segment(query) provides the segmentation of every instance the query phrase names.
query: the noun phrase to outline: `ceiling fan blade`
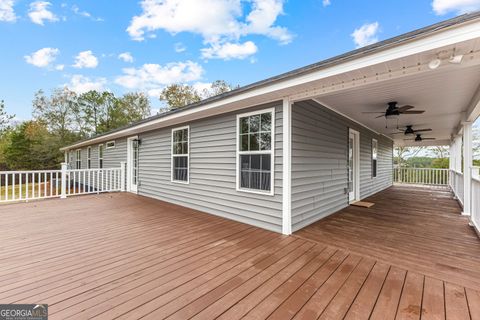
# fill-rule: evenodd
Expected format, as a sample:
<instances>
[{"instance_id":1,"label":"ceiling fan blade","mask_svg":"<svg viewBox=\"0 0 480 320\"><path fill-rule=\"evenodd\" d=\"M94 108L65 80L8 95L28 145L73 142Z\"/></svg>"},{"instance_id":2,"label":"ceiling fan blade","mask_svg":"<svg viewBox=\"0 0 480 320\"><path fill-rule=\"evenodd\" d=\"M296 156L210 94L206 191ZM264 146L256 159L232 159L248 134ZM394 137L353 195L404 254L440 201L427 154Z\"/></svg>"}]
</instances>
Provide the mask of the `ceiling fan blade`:
<instances>
[{"instance_id":1,"label":"ceiling fan blade","mask_svg":"<svg viewBox=\"0 0 480 320\"><path fill-rule=\"evenodd\" d=\"M404 132L402 131L398 131L400 132L394 132L390 134L404 134Z\"/></svg>"},{"instance_id":2,"label":"ceiling fan blade","mask_svg":"<svg viewBox=\"0 0 480 320\"><path fill-rule=\"evenodd\" d=\"M374 118L381 118L386 116L383 114Z\"/></svg>"},{"instance_id":3,"label":"ceiling fan blade","mask_svg":"<svg viewBox=\"0 0 480 320\"><path fill-rule=\"evenodd\" d=\"M424 110L414 110L412 111L399 111L399 113L404 114L421 114L425 112Z\"/></svg>"},{"instance_id":4,"label":"ceiling fan blade","mask_svg":"<svg viewBox=\"0 0 480 320\"><path fill-rule=\"evenodd\" d=\"M399 107L397 110L400 112L409 110L415 108L414 106L408 105L404 105L406 106Z\"/></svg>"},{"instance_id":5,"label":"ceiling fan blade","mask_svg":"<svg viewBox=\"0 0 480 320\"><path fill-rule=\"evenodd\" d=\"M436 140L436 138L422 138L422 140Z\"/></svg>"},{"instance_id":6,"label":"ceiling fan blade","mask_svg":"<svg viewBox=\"0 0 480 320\"><path fill-rule=\"evenodd\" d=\"M416 132L420 132L431 131L433 130L429 128L427 129L415 129L412 131Z\"/></svg>"},{"instance_id":7,"label":"ceiling fan blade","mask_svg":"<svg viewBox=\"0 0 480 320\"><path fill-rule=\"evenodd\" d=\"M383 114L386 112L362 112L362 114Z\"/></svg>"}]
</instances>

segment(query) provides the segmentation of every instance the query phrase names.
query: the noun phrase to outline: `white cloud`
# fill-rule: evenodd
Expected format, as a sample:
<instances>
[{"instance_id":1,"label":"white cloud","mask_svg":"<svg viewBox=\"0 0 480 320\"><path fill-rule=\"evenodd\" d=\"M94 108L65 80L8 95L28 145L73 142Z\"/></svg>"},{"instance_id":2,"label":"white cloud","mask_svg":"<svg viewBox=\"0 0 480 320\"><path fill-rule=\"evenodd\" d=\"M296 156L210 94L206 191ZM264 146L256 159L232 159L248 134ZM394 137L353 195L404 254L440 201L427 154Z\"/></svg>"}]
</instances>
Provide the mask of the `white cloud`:
<instances>
[{"instance_id":1,"label":"white cloud","mask_svg":"<svg viewBox=\"0 0 480 320\"><path fill-rule=\"evenodd\" d=\"M322 3L323 6L325 7L330 5L331 3L331 1L329 0L323 0Z\"/></svg>"},{"instance_id":2,"label":"white cloud","mask_svg":"<svg viewBox=\"0 0 480 320\"><path fill-rule=\"evenodd\" d=\"M53 22L58 21L58 17L52 12L48 10L48 7L52 5L51 4L50 2L42 1L37 1L30 3L30 7L28 15L33 23L35 23L43 26L44 25L44 21L48 21Z\"/></svg>"},{"instance_id":3,"label":"white cloud","mask_svg":"<svg viewBox=\"0 0 480 320\"><path fill-rule=\"evenodd\" d=\"M66 65L60 64L55 66L55 70L59 71L63 71L65 66Z\"/></svg>"},{"instance_id":4,"label":"white cloud","mask_svg":"<svg viewBox=\"0 0 480 320\"><path fill-rule=\"evenodd\" d=\"M37 67L43 68L47 67L52 63L54 62L56 58L60 51L56 48L43 48L29 55L24 56L25 59L27 63L31 64Z\"/></svg>"},{"instance_id":5,"label":"white cloud","mask_svg":"<svg viewBox=\"0 0 480 320\"><path fill-rule=\"evenodd\" d=\"M197 63L190 61L178 62L169 63L163 66L158 64L145 64L139 68L127 68L123 69L123 75L116 78L115 83L128 89L143 90L148 91L149 95L154 96L158 96L159 92L166 86L175 83L186 83L199 80L202 76L204 72L203 68Z\"/></svg>"},{"instance_id":6,"label":"white cloud","mask_svg":"<svg viewBox=\"0 0 480 320\"><path fill-rule=\"evenodd\" d=\"M195 0L145 0L141 1L142 13L133 17L127 31L134 40L142 41L156 30L163 30L173 34L188 32L201 35L205 43L209 45L236 42L242 37L254 34L267 36L276 40L283 44L289 43L293 37L291 33L286 28L276 25L277 17L283 14L284 0L205 0L201 1ZM246 12L247 7L250 11Z\"/></svg>"},{"instance_id":7,"label":"white cloud","mask_svg":"<svg viewBox=\"0 0 480 320\"><path fill-rule=\"evenodd\" d=\"M186 47L183 43L177 42L179 43L175 43L174 48L177 53L180 53L186 51Z\"/></svg>"},{"instance_id":8,"label":"white cloud","mask_svg":"<svg viewBox=\"0 0 480 320\"><path fill-rule=\"evenodd\" d=\"M125 62L131 63L135 60L134 59L130 52L126 52L122 53L118 55L118 59L119 59Z\"/></svg>"},{"instance_id":9,"label":"white cloud","mask_svg":"<svg viewBox=\"0 0 480 320\"><path fill-rule=\"evenodd\" d=\"M95 17L90 13L89 12L80 10L80 9L77 5L73 5L72 7L72 11L77 15L90 19L94 21L98 21L99 22L104 21L103 18Z\"/></svg>"},{"instance_id":10,"label":"white cloud","mask_svg":"<svg viewBox=\"0 0 480 320\"><path fill-rule=\"evenodd\" d=\"M209 48L201 49L202 57L206 59L221 59L225 60L236 59L244 59L256 53L258 49L256 45L252 41L248 41L242 44L232 43L214 44Z\"/></svg>"},{"instance_id":11,"label":"white cloud","mask_svg":"<svg viewBox=\"0 0 480 320\"><path fill-rule=\"evenodd\" d=\"M9 22L15 22L17 17L16 16L13 6L14 6L14 1L12 0L0 0L0 21Z\"/></svg>"},{"instance_id":12,"label":"white cloud","mask_svg":"<svg viewBox=\"0 0 480 320\"><path fill-rule=\"evenodd\" d=\"M355 29L353 33L351 35L357 48L358 48L372 44L378 42L378 39L377 34L379 30L379 25L378 21L373 23L367 24L362 25L360 28Z\"/></svg>"},{"instance_id":13,"label":"white cloud","mask_svg":"<svg viewBox=\"0 0 480 320\"><path fill-rule=\"evenodd\" d=\"M79 68L96 68L98 65L98 61L97 57L93 54L91 50L87 50L89 51L84 51L79 53L75 58L75 63L72 67Z\"/></svg>"},{"instance_id":14,"label":"white cloud","mask_svg":"<svg viewBox=\"0 0 480 320\"><path fill-rule=\"evenodd\" d=\"M480 0L433 0L431 5L434 11L437 15L443 15L450 12L454 12L458 14L461 14L470 12L475 11L480 9Z\"/></svg>"},{"instance_id":15,"label":"white cloud","mask_svg":"<svg viewBox=\"0 0 480 320\"><path fill-rule=\"evenodd\" d=\"M104 78L100 78L92 79L88 77L81 75L73 75L70 80L70 83L64 85L78 94L81 94L92 90L101 91L105 90L105 85L107 84L107 80Z\"/></svg>"}]
</instances>

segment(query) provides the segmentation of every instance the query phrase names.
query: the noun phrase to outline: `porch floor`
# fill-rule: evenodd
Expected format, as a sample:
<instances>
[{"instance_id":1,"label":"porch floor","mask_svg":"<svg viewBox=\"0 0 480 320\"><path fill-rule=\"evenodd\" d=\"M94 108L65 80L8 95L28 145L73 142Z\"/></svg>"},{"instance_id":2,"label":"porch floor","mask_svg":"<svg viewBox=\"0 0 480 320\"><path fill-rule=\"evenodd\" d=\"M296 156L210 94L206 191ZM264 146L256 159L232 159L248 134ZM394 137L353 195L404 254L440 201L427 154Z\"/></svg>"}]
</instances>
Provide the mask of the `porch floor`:
<instances>
[{"instance_id":1,"label":"porch floor","mask_svg":"<svg viewBox=\"0 0 480 320\"><path fill-rule=\"evenodd\" d=\"M391 318L428 319L480 319L480 294L475 277L480 270L479 253L480 242L465 225L465 219L458 215L459 210L448 194L425 192L425 197L408 198L412 191L394 187L371 198L376 204L373 209L349 208L289 237L163 202L130 194L109 194L0 206L0 302L5 303L48 303L50 319L120 318L125 319L188 319L240 319L317 319L387 319ZM392 250L395 238L407 243ZM367 252L368 241L373 241L377 250ZM435 210L426 208L427 202L439 210L437 215L432 215ZM446 274L444 266L456 266ZM406 258L416 254L417 258ZM424 250L420 243L429 248Z\"/></svg>"}]
</instances>

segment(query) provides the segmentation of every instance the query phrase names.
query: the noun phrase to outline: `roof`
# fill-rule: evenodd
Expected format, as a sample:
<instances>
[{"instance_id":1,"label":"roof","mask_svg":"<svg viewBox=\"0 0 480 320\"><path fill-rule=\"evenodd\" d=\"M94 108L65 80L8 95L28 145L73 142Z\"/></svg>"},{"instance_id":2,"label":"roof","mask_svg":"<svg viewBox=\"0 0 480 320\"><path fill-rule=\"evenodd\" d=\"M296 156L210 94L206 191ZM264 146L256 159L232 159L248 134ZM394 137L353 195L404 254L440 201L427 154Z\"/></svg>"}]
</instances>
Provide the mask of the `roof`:
<instances>
[{"instance_id":1,"label":"roof","mask_svg":"<svg viewBox=\"0 0 480 320\"><path fill-rule=\"evenodd\" d=\"M275 76L247 85L219 95L208 98L196 103L191 104L179 109L172 110L152 116L137 122L77 142L61 149L63 151L71 149L82 145L91 140L109 136L115 133L160 119L175 114L180 114L187 111L245 93L254 89L268 86L284 80L290 79L349 61L394 47L409 41L424 37L442 30L473 21L480 18L480 11L466 14L447 20L419 29L382 41L312 64Z\"/></svg>"}]
</instances>

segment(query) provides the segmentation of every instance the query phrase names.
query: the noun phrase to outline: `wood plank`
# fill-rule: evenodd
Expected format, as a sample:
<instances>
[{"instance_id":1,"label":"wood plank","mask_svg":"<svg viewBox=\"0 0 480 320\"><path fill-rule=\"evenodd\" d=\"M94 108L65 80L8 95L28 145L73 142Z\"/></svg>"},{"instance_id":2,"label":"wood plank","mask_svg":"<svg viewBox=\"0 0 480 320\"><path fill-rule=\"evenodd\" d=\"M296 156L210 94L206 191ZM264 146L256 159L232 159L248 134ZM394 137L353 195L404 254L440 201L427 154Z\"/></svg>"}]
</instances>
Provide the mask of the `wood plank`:
<instances>
[{"instance_id":1,"label":"wood plank","mask_svg":"<svg viewBox=\"0 0 480 320\"><path fill-rule=\"evenodd\" d=\"M404 281L405 281L406 271L395 267L391 267L386 278L379 296L372 313L370 319L377 320L383 320L394 319L397 313L399 302L403 287Z\"/></svg>"},{"instance_id":2,"label":"wood plank","mask_svg":"<svg viewBox=\"0 0 480 320\"><path fill-rule=\"evenodd\" d=\"M445 283L445 303L446 319L451 320L470 319L470 315L466 295L465 288L454 284L449 283Z\"/></svg>"},{"instance_id":3,"label":"wood plank","mask_svg":"<svg viewBox=\"0 0 480 320\"><path fill-rule=\"evenodd\" d=\"M424 282L424 276L413 272L408 272L405 281L397 312L396 319L401 320L415 320L420 318L422 311L422 301Z\"/></svg>"},{"instance_id":4,"label":"wood plank","mask_svg":"<svg viewBox=\"0 0 480 320\"><path fill-rule=\"evenodd\" d=\"M444 285L441 280L435 279L429 277L425 277L423 297L422 307L422 311L421 320L445 320L445 308Z\"/></svg>"},{"instance_id":5,"label":"wood plank","mask_svg":"<svg viewBox=\"0 0 480 320\"><path fill-rule=\"evenodd\" d=\"M354 320L368 319L373 309L388 272L389 270L389 265L377 262L373 268L367 279L361 289L358 295L351 306L347 313L345 317L346 320Z\"/></svg>"},{"instance_id":6,"label":"wood plank","mask_svg":"<svg viewBox=\"0 0 480 320\"><path fill-rule=\"evenodd\" d=\"M471 318L473 320L480 320L480 292L469 288L466 288L467 299Z\"/></svg>"}]
</instances>

